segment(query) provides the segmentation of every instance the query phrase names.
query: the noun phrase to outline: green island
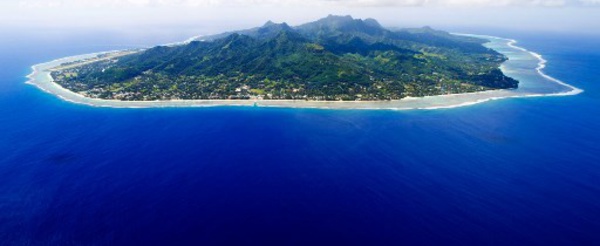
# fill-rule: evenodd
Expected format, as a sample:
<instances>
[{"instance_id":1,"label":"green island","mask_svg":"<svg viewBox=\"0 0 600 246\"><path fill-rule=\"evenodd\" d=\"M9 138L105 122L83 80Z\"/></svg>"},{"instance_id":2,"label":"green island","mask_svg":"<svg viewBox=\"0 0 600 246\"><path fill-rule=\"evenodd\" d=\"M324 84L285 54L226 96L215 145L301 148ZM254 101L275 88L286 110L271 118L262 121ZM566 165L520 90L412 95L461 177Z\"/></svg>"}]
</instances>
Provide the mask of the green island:
<instances>
[{"instance_id":1,"label":"green island","mask_svg":"<svg viewBox=\"0 0 600 246\"><path fill-rule=\"evenodd\" d=\"M389 30L383 27L374 19L355 19L349 16L331 16L299 26L291 27L285 23L277 24L269 21L261 27L209 36L188 43L124 52L117 55L104 55L90 61L81 61L64 64L52 70L51 75L55 82L67 89L87 97L129 101L175 100L182 99L238 99L340 101L370 101L397 100L406 97L416 97L473 92L497 89L517 88L518 81L504 75L498 67L507 59L504 55L483 46L487 40L456 35L426 27L420 28Z\"/></svg>"}]
</instances>

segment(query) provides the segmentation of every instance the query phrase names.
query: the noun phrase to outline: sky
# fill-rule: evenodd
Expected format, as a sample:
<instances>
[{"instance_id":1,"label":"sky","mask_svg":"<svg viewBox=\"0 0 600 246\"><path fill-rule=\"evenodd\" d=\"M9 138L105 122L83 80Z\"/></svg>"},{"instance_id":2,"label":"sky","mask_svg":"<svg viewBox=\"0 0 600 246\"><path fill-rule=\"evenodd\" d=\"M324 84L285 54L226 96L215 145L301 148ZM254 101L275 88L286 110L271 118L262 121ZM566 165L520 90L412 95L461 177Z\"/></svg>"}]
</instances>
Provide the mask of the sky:
<instances>
[{"instance_id":1,"label":"sky","mask_svg":"<svg viewBox=\"0 0 600 246\"><path fill-rule=\"evenodd\" d=\"M538 30L560 32L574 32L600 34L600 0L287 0L87 0L1 0L0 5L0 27L9 28L93 28L111 30L126 29L149 30L153 29L184 28L194 29L201 34L208 34L260 25L268 20L296 25L321 18L329 14L348 15L358 18L376 18L383 26L394 27L418 27L426 25L441 29L480 28L497 28L523 30Z\"/></svg>"}]
</instances>

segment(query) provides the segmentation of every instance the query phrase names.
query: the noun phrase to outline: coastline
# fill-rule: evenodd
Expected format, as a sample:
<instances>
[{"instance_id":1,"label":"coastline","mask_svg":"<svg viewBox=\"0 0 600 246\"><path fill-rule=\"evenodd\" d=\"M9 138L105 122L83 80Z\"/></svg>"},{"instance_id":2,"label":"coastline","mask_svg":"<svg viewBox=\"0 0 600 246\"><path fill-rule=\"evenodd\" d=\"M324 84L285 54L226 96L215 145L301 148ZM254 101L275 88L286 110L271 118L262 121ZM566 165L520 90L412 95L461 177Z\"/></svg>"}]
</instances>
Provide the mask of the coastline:
<instances>
[{"instance_id":1,"label":"coastline","mask_svg":"<svg viewBox=\"0 0 600 246\"><path fill-rule=\"evenodd\" d=\"M493 49L507 56L509 60L503 63L500 68L507 75L520 81L518 89L502 89L468 93L430 96L389 101L315 101L293 100L180 100L158 101L125 101L90 98L66 89L54 82L50 74L50 69L54 68L63 63L93 58L103 54L112 54L125 51L107 51L62 58L32 66L33 73L27 75L28 81L25 83L33 85L46 92L52 94L65 101L97 107L126 108L186 107L204 107L227 106L300 108L337 109L401 110L424 109L430 110L462 107L500 99L526 97L559 96L567 96L581 94L583 90L548 75L543 72L547 62L541 55L516 45L517 40L484 35L462 34L454 34L477 37L491 40L483 46Z\"/></svg>"}]
</instances>

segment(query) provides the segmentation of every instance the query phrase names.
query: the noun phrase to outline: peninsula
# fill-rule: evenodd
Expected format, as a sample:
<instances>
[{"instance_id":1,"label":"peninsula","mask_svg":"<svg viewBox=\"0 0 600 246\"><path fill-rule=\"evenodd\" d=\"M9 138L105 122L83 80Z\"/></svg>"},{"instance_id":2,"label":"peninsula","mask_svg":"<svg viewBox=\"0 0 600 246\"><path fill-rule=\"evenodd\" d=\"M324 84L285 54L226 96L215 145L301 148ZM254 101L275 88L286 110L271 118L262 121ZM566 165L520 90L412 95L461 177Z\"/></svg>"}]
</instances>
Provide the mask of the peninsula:
<instances>
[{"instance_id":1,"label":"peninsula","mask_svg":"<svg viewBox=\"0 0 600 246\"><path fill-rule=\"evenodd\" d=\"M501 89L516 89L519 81L505 75L499 66L508 59L505 55L483 45L489 41L479 37L455 35L427 27L420 28L391 30L383 27L374 19L355 19L349 16L330 16L319 20L293 27L285 23L277 24L269 21L261 27L209 36L180 44L159 46L152 48L111 53L61 64L51 69L50 74L53 81L65 89L87 98L127 101L214 100L293 100L316 101L387 101L405 98L467 93Z\"/></svg>"}]
</instances>

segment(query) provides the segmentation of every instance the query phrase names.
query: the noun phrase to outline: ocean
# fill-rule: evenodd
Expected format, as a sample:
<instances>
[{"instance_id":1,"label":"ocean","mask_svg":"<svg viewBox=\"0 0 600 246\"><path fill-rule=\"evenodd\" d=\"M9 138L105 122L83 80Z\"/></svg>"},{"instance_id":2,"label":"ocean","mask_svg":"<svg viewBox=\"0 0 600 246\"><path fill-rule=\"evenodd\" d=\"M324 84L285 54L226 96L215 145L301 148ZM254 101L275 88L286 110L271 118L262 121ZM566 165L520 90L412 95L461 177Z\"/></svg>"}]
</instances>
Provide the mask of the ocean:
<instances>
[{"instance_id":1,"label":"ocean","mask_svg":"<svg viewBox=\"0 0 600 246\"><path fill-rule=\"evenodd\" d=\"M577 34L494 31L480 33L517 39L520 46L542 54L548 62L545 73L585 90L577 96L503 99L455 109L394 111L386 110L340 110L237 107L116 109L92 107L65 102L26 83L31 65L67 56L182 40L191 35L134 37L117 33L98 34L86 31L13 31L6 31L0 48L0 245L600 245L600 80L597 66L600 62L599 36Z\"/></svg>"}]
</instances>

